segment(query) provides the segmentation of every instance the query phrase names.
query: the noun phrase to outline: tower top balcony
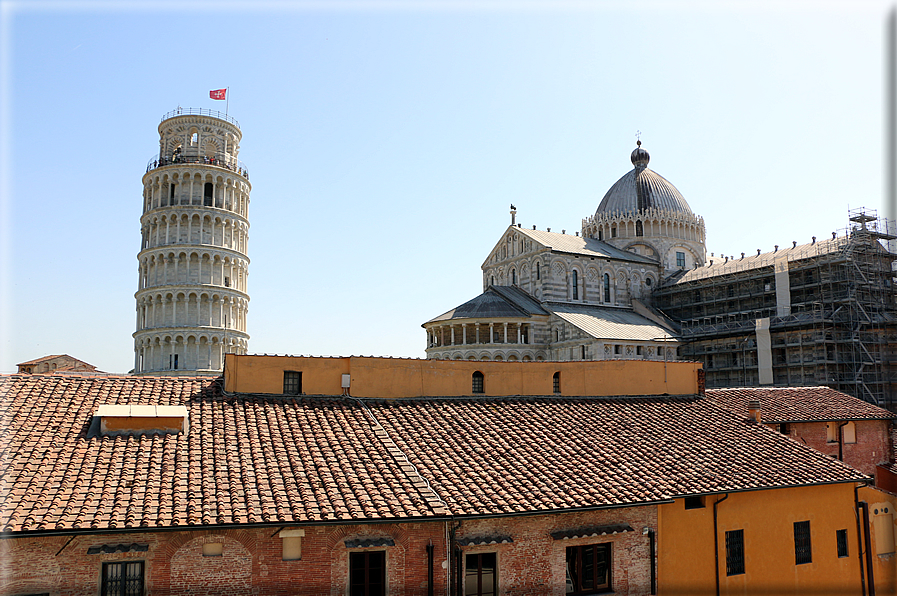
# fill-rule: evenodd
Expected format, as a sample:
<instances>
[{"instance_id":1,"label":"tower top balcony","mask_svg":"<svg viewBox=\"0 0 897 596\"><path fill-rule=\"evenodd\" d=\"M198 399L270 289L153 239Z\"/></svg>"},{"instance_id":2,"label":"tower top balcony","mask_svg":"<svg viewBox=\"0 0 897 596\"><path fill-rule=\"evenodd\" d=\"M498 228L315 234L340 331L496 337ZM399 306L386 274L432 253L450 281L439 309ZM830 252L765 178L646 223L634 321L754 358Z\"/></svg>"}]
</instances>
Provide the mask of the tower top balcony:
<instances>
[{"instance_id":1,"label":"tower top balcony","mask_svg":"<svg viewBox=\"0 0 897 596\"><path fill-rule=\"evenodd\" d=\"M214 110L199 108L184 108L178 107L178 108L167 113L162 117L161 121L163 122L172 118L183 116L206 116L216 118L230 123L240 129L240 126L237 120L225 113Z\"/></svg>"}]
</instances>

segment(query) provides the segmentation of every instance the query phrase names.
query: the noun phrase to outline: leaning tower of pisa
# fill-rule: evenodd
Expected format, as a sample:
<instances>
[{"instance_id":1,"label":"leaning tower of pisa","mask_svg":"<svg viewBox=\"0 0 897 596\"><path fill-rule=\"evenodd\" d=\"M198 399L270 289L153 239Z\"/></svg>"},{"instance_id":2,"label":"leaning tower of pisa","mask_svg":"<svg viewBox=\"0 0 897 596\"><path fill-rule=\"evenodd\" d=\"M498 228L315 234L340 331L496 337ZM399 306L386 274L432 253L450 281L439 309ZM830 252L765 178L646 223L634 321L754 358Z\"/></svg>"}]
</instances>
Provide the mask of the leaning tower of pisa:
<instances>
[{"instance_id":1,"label":"leaning tower of pisa","mask_svg":"<svg viewBox=\"0 0 897 596\"><path fill-rule=\"evenodd\" d=\"M139 282L136 294L135 374L180 374L219 373L223 367L225 353L246 354L249 337L246 324L249 299L247 288L248 266L248 211L250 192L249 173L238 157L241 133L237 120L217 111L180 108L163 116L158 129L160 137L159 153L150 160L143 178L143 209L141 219L141 248L138 254Z\"/></svg>"}]
</instances>

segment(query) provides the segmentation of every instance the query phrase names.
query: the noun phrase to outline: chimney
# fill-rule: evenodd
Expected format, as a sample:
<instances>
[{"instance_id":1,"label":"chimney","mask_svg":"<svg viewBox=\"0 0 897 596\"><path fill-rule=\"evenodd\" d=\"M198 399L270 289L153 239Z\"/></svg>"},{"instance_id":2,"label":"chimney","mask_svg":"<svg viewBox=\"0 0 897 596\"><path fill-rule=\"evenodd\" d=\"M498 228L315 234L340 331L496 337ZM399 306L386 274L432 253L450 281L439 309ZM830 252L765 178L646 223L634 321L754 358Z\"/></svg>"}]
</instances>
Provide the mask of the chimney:
<instances>
[{"instance_id":1,"label":"chimney","mask_svg":"<svg viewBox=\"0 0 897 596\"><path fill-rule=\"evenodd\" d=\"M796 248L797 244L797 242L795 241L793 241L793 248Z\"/></svg>"},{"instance_id":2,"label":"chimney","mask_svg":"<svg viewBox=\"0 0 897 596\"><path fill-rule=\"evenodd\" d=\"M836 239L836 232L832 232L832 240Z\"/></svg>"},{"instance_id":3,"label":"chimney","mask_svg":"<svg viewBox=\"0 0 897 596\"><path fill-rule=\"evenodd\" d=\"M761 249L757 249L757 255L758 257L761 253Z\"/></svg>"},{"instance_id":4,"label":"chimney","mask_svg":"<svg viewBox=\"0 0 897 596\"><path fill-rule=\"evenodd\" d=\"M550 232L551 230L551 229L549 226L547 229L547 232Z\"/></svg>"},{"instance_id":5,"label":"chimney","mask_svg":"<svg viewBox=\"0 0 897 596\"><path fill-rule=\"evenodd\" d=\"M511 224L513 227L516 223L516 209L514 205L512 203L510 211L511 219Z\"/></svg>"},{"instance_id":6,"label":"chimney","mask_svg":"<svg viewBox=\"0 0 897 596\"><path fill-rule=\"evenodd\" d=\"M816 236L812 236L812 244L815 244L816 240Z\"/></svg>"},{"instance_id":7,"label":"chimney","mask_svg":"<svg viewBox=\"0 0 897 596\"><path fill-rule=\"evenodd\" d=\"M532 229L535 230L536 230L536 225L533 225Z\"/></svg>"},{"instance_id":8,"label":"chimney","mask_svg":"<svg viewBox=\"0 0 897 596\"><path fill-rule=\"evenodd\" d=\"M748 401L748 415L750 421L758 424L762 422L760 400L756 399L752 399Z\"/></svg>"},{"instance_id":9,"label":"chimney","mask_svg":"<svg viewBox=\"0 0 897 596\"><path fill-rule=\"evenodd\" d=\"M741 256L742 261L745 255L744 251L743 253L742 251Z\"/></svg>"},{"instance_id":10,"label":"chimney","mask_svg":"<svg viewBox=\"0 0 897 596\"><path fill-rule=\"evenodd\" d=\"M774 248L774 252L778 252L777 251L779 247L779 245L775 245Z\"/></svg>"}]
</instances>

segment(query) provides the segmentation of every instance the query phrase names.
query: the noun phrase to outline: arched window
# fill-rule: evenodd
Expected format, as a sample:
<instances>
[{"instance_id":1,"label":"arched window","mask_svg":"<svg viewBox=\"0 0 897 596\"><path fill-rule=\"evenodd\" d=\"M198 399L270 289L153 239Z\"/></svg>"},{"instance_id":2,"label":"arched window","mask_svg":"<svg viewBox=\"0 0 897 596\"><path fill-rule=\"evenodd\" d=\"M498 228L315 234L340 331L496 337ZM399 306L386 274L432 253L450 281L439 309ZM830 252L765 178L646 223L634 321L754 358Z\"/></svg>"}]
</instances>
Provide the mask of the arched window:
<instances>
[{"instance_id":1,"label":"arched window","mask_svg":"<svg viewBox=\"0 0 897 596\"><path fill-rule=\"evenodd\" d=\"M210 181L204 184L204 206L212 206L213 194L213 185Z\"/></svg>"},{"instance_id":2,"label":"arched window","mask_svg":"<svg viewBox=\"0 0 897 596\"><path fill-rule=\"evenodd\" d=\"M484 393L484 374L479 371L475 371L472 376L472 393L479 394Z\"/></svg>"},{"instance_id":3,"label":"arched window","mask_svg":"<svg viewBox=\"0 0 897 596\"><path fill-rule=\"evenodd\" d=\"M575 270L573 270L572 275L572 297L575 301L579 299L578 278L578 272Z\"/></svg>"},{"instance_id":4,"label":"arched window","mask_svg":"<svg viewBox=\"0 0 897 596\"><path fill-rule=\"evenodd\" d=\"M617 237L617 231L616 227L612 227L611 230L611 237L613 238Z\"/></svg>"},{"instance_id":5,"label":"arched window","mask_svg":"<svg viewBox=\"0 0 897 596\"><path fill-rule=\"evenodd\" d=\"M561 373L559 371L554 373L553 378L553 393L557 394L561 394L560 377Z\"/></svg>"},{"instance_id":6,"label":"arched window","mask_svg":"<svg viewBox=\"0 0 897 596\"><path fill-rule=\"evenodd\" d=\"M494 276L491 276L490 286L491 285L495 285L495 283Z\"/></svg>"},{"instance_id":7,"label":"arched window","mask_svg":"<svg viewBox=\"0 0 897 596\"><path fill-rule=\"evenodd\" d=\"M598 233L598 239L599 241L603 241L603 230L599 230Z\"/></svg>"},{"instance_id":8,"label":"arched window","mask_svg":"<svg viewBox=\"0 0 897 596\"><path fill-rule=\"evenodd\" d=\"M512 285L517 285L517 274L516 269L512 269L511 273L512 275Z\"/></svg>"},{"instance_id":9,"label":"arched window","mask_svg":"<svg viewBox=\"0 0 897 596\"><path fill-rule=\"evenodd\" d=\"M537 262L536 265L536 279L539 280L541 279L541 273L540 262Z\"/></svg>"},{"instance_id":10,"label":"arched window","mask_svg":"<svg viewBox=\"0 0 897 596\"><path fill-rule=\"evenodd\" d=\"M608 273L604 273L604 302L609 303L610 301L610 278Z\"/></svg>"},{"instance_id":11,"label":"arched window","mask_svg":"<svg viewBox=\"0 0 897 596\"><path fill-rule=\"evenodd\" d=\"M637 220L636 223L636 236L643 236L643 225L641 221L642 220Z\"/></svg>"}]
</instances>

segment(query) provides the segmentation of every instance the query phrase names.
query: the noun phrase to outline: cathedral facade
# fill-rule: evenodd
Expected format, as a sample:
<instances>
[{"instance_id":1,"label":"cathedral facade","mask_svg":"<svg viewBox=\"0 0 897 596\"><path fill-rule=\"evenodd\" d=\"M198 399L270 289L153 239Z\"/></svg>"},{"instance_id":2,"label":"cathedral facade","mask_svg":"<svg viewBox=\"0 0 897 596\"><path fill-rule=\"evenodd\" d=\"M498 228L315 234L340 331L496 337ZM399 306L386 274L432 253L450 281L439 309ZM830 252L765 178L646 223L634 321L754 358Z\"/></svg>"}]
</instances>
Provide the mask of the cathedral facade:
<instances>
[{"instance_id":1,"label":"cathedral facade","mask_svg":"<svg viewBox=\"0 0 897 596\"><path fill-rule=\"evenodd\" d=\"M616 182L605 195L594 215L584 218L581 233L570 234L524 228L516 222L516 211L512 205L511 223L482 265L484 293L426 323L428 358L460 360L531 360L676 359L676 325L651 307L652 292L670 272L701 266L706 258L704 220L693 213L684 198L671 183L647 167L650 157L640 144L631 154L633 169Z\"/></svg>"}]
</instances>

